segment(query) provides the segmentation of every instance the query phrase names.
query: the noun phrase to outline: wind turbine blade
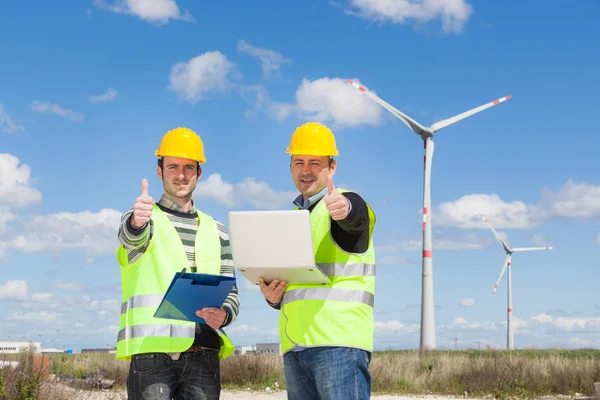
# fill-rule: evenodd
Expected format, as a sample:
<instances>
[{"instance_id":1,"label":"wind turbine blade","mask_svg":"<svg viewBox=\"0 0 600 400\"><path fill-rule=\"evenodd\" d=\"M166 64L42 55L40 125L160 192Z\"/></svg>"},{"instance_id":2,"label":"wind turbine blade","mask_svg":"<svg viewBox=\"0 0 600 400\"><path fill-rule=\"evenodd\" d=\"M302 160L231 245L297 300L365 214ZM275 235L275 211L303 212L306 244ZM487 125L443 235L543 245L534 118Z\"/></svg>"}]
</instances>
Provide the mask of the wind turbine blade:
<instances>
[{"instance_id":1,"label":"wind turbine blade","mask_svg":"<svg viewBox=\"0 0 600 400\"><path fill-rule=\"evenodd\" d=\"M508 252L512 252L513 251L503 239L496 231L487 219L483 214L480 214L481 218L487 223L489 227L493 232L496 238L501 244L503 246L504 250Z\"/></svg>"},{"instance_id":2,"label":"wind turbine blade","mask_svg":"<svg viewBox=\"0 0 600 400\"><path fill-rule=\"evenodd\" d=\"M505 261L498 277L493 290L492 294L496 294L495 293L501 280L508 265L510 264L511 256L512 255L508 254L505 259Z\"/></svg>"},{"instance_id":3,"label":"wind turbine blade","mask_svg":"<svg viewBox=\"0 0 600 400\"><path fill-rule=\"evenodd\" d=\"M369 91L365 88L349 79L347 79L347 82L357 89L362 92L378 104L386 109L393 114L398 118L404 122L414 133L420 134L427 129L412 118L401 112L374 94Z\"/></svg>"},{"instance_id":4,"label":"wind turbine blade","mask_svg":"<svg viewBox=\"0 0 600 400\"><path fill-rule=\"evenodd\" d=\"M513 96L509 95L493 101L460 114L438 122L434 123L431 127L435 132L459 121L482 111L493 106L508 100Z\"/></svg>"},{"instance_id":5,"label":"wind turbine blade","mask_svg":"<svg viewBox=\"0 0 600 400\"><path fill-rule=\"evenodd\" d=\"M529 251L544 250L551 250L555 247L551 246L546 246L548 247L536 247L520 248L516 248L512 249L514 253L515 252Z\"/></svg>"}]
</instances>

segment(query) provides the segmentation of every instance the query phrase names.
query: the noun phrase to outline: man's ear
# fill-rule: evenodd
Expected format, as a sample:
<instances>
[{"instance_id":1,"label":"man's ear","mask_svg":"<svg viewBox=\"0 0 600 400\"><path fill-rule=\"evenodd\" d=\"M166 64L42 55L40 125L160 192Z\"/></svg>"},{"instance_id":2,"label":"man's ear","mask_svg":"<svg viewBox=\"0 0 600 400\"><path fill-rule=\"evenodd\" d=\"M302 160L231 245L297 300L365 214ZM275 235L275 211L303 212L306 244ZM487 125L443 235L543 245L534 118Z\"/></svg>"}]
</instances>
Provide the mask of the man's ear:
<instances>
[{"instance_id":1,"label":"man's ear","mask_svg":"<svg viewBox=\"0 0 600 400\"><path fill-rule=\"evenodd\" d=\"M202 168L199 164L198 169L197 176L197 180L200 180L200 178L202 174L203 170L202 172Z\"/></svg>"},{"instance_id":2,"label":"man's ear","mask_svg":"<svg viewBox=\"0 0 600 400\"><path fill-rule=\"evenodd\" d=\"M330 166L331 174L332 175L334 175L336 171L337 165L337 163L335 159L333 160L332 161Z\"/></svg>"},{"instance_id":3,"label":"man's ear","mask_svg":"<svg viewBox=\"0 0 600 400\"><path fill-rule=\"evenodd\" d=\"M158 167L157 165L156 170L158 178L162 181L163 179L162 169L159 165Z\"/></svg>"}]
</instances>

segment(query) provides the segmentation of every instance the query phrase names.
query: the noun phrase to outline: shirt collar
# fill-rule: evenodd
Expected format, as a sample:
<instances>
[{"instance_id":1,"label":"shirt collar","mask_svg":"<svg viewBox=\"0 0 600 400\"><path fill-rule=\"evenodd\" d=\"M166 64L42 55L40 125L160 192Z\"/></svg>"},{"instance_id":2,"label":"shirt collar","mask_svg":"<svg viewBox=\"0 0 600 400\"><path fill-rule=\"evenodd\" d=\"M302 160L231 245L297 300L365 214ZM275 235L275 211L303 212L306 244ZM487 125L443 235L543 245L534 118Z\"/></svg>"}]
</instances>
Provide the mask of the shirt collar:
<instances>
[{"instance_id":1,"label":"shirt collar","mask_svg":"<svg viewBox=\"0 0 600 400\"><path fill-rule=\"evenodd\" d=\"M301 193L293 202L293 204L297 206L300 209L308 209L313 205L323 198L327 190L327 186L325 186L321 191L315 194L305 201L303 201L303 196Z\"/></svg>"},{"instance_id":2,"label":"shirt collar","mask_svg":"<svg viewBox=\"0 0 600 400\"><path fill-rule=\"evenodd\" d=\"M164 207L171 210L183 213L189 213L191 214L196 213L196 210L194 201L192 199L191 202L192 202L189 211L184 211L181 207L170 200L163 194L157 203Z\"/></svg>"}]
</instances>

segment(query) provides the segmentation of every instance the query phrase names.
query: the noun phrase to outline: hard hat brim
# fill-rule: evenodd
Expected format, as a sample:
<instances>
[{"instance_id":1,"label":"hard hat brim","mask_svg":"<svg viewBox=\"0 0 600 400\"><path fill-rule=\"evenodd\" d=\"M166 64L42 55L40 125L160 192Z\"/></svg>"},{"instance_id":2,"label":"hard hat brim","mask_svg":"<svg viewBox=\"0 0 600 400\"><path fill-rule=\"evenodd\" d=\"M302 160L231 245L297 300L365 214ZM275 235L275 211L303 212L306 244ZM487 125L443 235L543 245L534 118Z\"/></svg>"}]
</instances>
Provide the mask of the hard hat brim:
<instances>
[{"instance_id":1,"label":"hard hat brim","mask_svg":"<svg viewBox=\"0 0 600 400\"><path fill-rule=\"evenodd\" d=\"M201 158L185 155L187 154L176 153L178 154L166 152L159 153L158 149L156 152L155 150L155 156L159 158L165 157L167 156L171 157L184 158L196 161L201 164L205 164L206 160L205 158Z\"/></svg>"}]
</instances>

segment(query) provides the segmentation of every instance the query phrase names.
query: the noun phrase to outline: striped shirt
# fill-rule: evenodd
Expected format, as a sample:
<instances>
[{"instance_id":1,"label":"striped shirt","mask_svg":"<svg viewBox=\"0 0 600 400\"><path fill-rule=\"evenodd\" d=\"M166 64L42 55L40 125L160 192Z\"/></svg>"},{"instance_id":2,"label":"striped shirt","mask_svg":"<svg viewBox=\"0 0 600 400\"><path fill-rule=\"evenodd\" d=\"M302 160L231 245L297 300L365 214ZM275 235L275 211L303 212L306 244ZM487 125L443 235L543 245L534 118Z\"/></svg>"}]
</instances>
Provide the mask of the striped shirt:
<instances>
[{"instance_id":1,"label":"striped shirt","mask_svg":"<svg viewBox=\"0 0 600 400\"><path fill-rule=\"evenodd\" d=\"M157 204L165 213L180 236L187 257L190 270L196 273L195 258L195 237L198 227L198 215L192 200L192 206L187 212L163 195ZM129 219L134 209L130 209L122 216L118 234L119 241L127 252L129 263L132 263L139 259L147 248L153 234L153 225L152 220L142 228L138 230L131 226ZM220 238L221 248L221 261L220 274L226 276L235 277L235 272L228 232L224 224L216 220ZM228 312L222 328L232 323L236 318L239 312L240 301L237 286L235 284L227 297L223 306Z\"/></svg>"}]
</instances>

